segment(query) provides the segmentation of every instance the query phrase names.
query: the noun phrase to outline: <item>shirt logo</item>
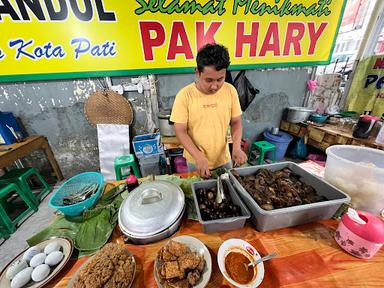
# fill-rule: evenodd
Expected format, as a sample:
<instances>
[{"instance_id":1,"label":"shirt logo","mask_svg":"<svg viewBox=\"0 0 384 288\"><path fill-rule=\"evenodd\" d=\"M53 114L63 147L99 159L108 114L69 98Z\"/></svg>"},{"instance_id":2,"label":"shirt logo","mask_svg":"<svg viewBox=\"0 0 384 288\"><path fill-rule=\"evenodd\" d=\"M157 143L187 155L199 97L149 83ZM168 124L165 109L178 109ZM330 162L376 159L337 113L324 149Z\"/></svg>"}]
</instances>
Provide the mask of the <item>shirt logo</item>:
<instances>
[{"instance_id":1,"label":"shirt logo","mask_svg":"<svg viewBox=\"0 0 384 288\"><path fill-rule=\"evenodd\" d=\"M217 107L217 103L212 103L214 104L205 104L204 103L203 108L216 108Z\"/></svg>"}]
</instances>

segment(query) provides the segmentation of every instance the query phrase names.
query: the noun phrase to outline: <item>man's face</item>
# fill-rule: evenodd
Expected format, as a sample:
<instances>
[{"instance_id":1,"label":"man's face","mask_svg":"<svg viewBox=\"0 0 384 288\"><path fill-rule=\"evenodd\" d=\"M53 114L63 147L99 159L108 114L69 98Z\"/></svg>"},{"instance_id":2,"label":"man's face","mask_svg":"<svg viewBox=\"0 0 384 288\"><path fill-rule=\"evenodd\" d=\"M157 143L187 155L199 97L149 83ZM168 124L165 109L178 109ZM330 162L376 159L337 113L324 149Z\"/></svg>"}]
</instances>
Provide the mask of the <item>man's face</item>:
<instances>
[{"instance_id":1,"label":"man's face","mask_svg":"<svg viewBox=\"0 0 384 288\"><path fill-rule=\"evenodd\" d=\"M202 72L197 71L196 69L196 74L199 78L199 80L197 84L199 90L204 93L207 94L213 94L217 92L223 85L225 81L226 71L226 69L224 69L217 71L214 66L205 66Z\"/></svg>"}]
</instances>

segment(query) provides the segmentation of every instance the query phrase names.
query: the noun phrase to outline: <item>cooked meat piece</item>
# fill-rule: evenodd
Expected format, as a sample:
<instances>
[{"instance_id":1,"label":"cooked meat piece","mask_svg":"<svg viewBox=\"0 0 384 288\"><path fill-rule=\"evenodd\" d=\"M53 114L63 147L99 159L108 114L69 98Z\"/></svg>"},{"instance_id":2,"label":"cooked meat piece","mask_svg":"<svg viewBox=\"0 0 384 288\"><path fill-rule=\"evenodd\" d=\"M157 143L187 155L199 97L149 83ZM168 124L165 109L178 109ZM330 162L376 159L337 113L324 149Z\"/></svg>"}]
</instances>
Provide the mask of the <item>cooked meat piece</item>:
<instances>
[{"instance_id":1,"label":"cooked meat piece","mask_svg":"<svg viewBox=\"0 0 384 288\"><path fill-rule=\"evenodd\" d=\"M174 241L170 241L168 245L167 246L167 250L172 254L178 257L189 252L188 247L184 244Z\"/></svg>"},{"instance_id":2,"label":"cooked meat piece","mask_svg":"<svg viewBox=\"0 0 384 288\"><path fill-rule=\"evenodd\" d=\"M189 283L187 279L183 279L183 280L172 281L172 280L167 282L167 286L165 287L174 288L190 288Z\"/></svg>"},{"instance_id":3,"label":"cooked meat piece","mask_svg":"<svg viewBox=\"0 0 384 288\"><path fill-rule=\"evenodd\" d=\"M317 194L315 189L301 181L301 177L299 175L295 174L288 168L281 169L283 170L273 172L267 169L260 169L253 175L241 176L237 173L233 174L245 189L259 205L261 207L266 210L269 210L292 206L312 203L327 200Z\"/></svg>"},{"instance_id":4,"label":"cooked meat piece","mask_svg":"<svg viewBox=\"0 0 384 288\"><path fill-rule=\"evenodd\" d=\"M199 272L203 272L203 271L205 267L205 261L204 257L201 257L200 263L198 264L197 269Z\"/></svg>"},{"instance_id":5,"label":"cooked meat piece","mask_svg":"<svg viewBox=\"0 0 384 288\"><path fill-rule=\"evenodd\" d=\"M171 261L167 262L164 262L164 263L161 269L165 269L161 272L165 277L167 279L176 278L183 279L184 277L184 269L180 269L178 261Z\"/></svg>"},{"instance_id":6,"label":"cooked meat piece","mask_svg":"<svg viewBox=\"0 0 384 288\"><path fill-rule=\"evenodd\" d=\"M189 284L193 286L197 284L197 283L200 279L200 272L197 270L192 270L194 271L190 271L187 275L187 277Z\"/></svg>"},{"instance_id":7,"label":"cooked meat piece","mask_svg":"<svg viewBox=\"0 0 384 288\"><path fill-rule=\"evenodd\" d=\"M274 208L274 206L270 204L264 204L260 206L262 207L261 208L268 211L269 210L273 210Z\"/></svg>"},{"instance_id":8,"label":"cooked meat piece","mask_svg":"<svg viewBox=\"0 0 384 288\"><path fill-rule=\"evenodd\" d=\"M195 252L196 253L188 253L183 255L178 258L178 262L181 270L183 271L187 269L191 270L196 269L196 268L199 264L201 261L201 256L199 256L199 254Z\"/></svg>"}]
</instances>

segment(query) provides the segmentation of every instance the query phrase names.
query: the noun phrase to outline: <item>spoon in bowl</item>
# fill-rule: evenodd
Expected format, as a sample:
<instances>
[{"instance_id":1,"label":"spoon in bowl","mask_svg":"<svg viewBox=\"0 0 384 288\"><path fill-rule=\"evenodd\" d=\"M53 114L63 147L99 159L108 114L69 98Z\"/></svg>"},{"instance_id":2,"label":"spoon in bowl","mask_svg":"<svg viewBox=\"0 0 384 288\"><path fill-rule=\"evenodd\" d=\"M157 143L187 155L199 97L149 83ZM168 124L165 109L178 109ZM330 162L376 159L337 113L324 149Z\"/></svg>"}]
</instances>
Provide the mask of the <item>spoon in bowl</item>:
<instances>
[{"instance_id":1,"label":"spoon in bowl","mask_svg":"<svg viewBox=\"0 0 384 288\"><path fill-rule=\"evenodd\" d=\"M248 263L250 264L243 263L243 264L246 268L247 272L250 266L254 267L258 265L260 263L271 259L277 256L277 253L275 252L273 253L272 253L260 258L253 262Z\"/></svg>"}]
</instances>

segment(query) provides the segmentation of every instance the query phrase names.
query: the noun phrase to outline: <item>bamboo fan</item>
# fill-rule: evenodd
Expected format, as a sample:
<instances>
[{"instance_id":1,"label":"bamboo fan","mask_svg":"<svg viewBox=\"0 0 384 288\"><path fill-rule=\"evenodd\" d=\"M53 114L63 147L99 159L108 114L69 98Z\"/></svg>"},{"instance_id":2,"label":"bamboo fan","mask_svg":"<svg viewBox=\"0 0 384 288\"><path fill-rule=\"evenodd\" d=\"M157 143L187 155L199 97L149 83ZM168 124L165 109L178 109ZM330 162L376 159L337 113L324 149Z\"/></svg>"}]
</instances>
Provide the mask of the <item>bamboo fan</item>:
<instances>
[{"instance_id":1,"label":"bamboo fan","mask_svg":"<svg viewBox=\"0 0 384 288\"><path fill-rule=\"evenodd\" d=\"M131 125L133 121L133 110L131 105L127 99L115 92L111 90L105 90L103 91L97 91L91 94L88 98L85 103L84 112L89 123L94 127L98 124L122 124Z\"/></svg>"}]
</instances>

